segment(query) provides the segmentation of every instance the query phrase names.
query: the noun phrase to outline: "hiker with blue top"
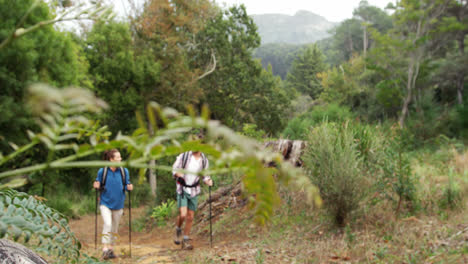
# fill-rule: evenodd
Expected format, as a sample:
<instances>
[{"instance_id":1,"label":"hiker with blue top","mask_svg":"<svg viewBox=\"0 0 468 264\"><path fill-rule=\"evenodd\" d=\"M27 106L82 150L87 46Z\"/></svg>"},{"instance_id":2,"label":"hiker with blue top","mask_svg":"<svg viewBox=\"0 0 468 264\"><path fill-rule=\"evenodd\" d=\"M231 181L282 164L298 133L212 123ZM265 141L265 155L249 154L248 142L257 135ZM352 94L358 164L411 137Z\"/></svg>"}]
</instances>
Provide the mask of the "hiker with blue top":
<instances>
[{"instance_id":1,"label":"hiker with blue top","mask_svg":"<svg viewBox=\"0 0 468 264\"><path fill-rule=\"evenodd\" d=\"M200 184L200 180L198 173L208 168L209 164L208 160L202 152L198 151L189 151L179 155L173 165L173 176L176 180L177 202L179 213L176 222L176 231L174 243L178 245L181 243L182 233L182 225L185 220L185 226L183 232L182 249L190 250L194 247L189 243L189 237L196 209L197 209L198 197L201 191ZM213 182L210 176L203 176L203 182L209 186L213 186ZM179 170L184 170L184 173Z\"/></svg>"},{"instance_id":2,"label":"hiker with blue top","mask_svg":"<svg viewBox=\"0 0 468 264\"><path fill-rule=\"evenodd\" d=\"M113 248L118 230L119 222L123 212L125 197L125 191L133 191L133 186L130 182L130 178L128 170L126 168L118 167L106 167L99 169L96 180L93 185L95 189L100 190L100 200L99 207L103 221L102 241L103 247L103 259L116 258ZM122 160L120 152L115 148L104 153L104 159L113 162L119 162Z\"/></svg>"}]
</instances>

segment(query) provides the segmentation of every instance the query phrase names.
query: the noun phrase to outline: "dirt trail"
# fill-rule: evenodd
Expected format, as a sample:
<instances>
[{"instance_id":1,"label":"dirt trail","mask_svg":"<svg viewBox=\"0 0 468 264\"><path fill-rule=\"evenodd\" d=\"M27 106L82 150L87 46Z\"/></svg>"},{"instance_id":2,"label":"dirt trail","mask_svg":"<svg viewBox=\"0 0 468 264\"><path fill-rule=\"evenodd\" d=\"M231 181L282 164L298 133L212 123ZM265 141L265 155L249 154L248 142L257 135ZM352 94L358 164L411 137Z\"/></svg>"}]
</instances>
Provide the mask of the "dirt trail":
<instances>
[{"instance_id":1,"label":"dirt trail","mask_svg":"<svg viewBox=\"0 0 468 264\"><path fill-rule=\"evenodd\" d=\"M125 209L119 227L119 238L114 250L119 257L111 261L114 263L135 263L150 264L163 263L167 264L174 263L179 263L182 261L180 255L191 254L186 251L182 254L180 247L173 243L173 229L171 224L164 228L155 228L151 231L147 231L137 232L132 229L132 245L131 249L132 257L129 256L129 250L128 209ZM98 214L98 250L94 249L95 233L95 215L88 215L75 220L70 220L70 227L82 244L82 252L94 257L101 258L101 251L100 234L102 230L102 218ZM145 209L143 208L132 208L132 222L140 218L145 214ZM194 237L194 245L196 249L205 248L209 246L206 242L201 241L196 237Z\"/></svg>"}]
</instances>

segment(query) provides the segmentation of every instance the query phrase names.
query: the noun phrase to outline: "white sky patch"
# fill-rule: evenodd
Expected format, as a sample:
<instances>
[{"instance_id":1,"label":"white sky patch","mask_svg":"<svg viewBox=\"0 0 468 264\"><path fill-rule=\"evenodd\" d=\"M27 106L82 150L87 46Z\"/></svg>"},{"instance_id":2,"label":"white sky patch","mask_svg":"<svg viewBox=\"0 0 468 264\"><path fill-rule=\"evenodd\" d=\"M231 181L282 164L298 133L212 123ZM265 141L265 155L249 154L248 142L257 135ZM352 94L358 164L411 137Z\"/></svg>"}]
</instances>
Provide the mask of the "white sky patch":
<instances>
[{"instance_id":1,"label":"white sky patch","mask_svg":"<svg viewBox=\"0 0 468 264\"><path fill-rule=\"evenodd\" d=\"M246 6L247 12L249 15L256 14L266 14L277 13L281 14L294 15L297 11L302 10L308 11L324 17L331 22L339 22L352 17L353 10L359 6L360 0L215 0L216 3L222 7L224 3L228 6L243 4ZM383 9L391 2L395 3L395 0L368 0L369 5L376 6Z\"/></svg>"},{"instance_id":2,"label":"white sky patch","mask_svg":"<svg viewBox=\"0 0 468 264\"><path fill-rule=\"evenodd\" d=\"M339 22L352 17L353 10L359 6L360 0L212 0L220 6L223 7L229 7L233 5L237 5L244 4L249 15L258 14L279 14L294 15L297 11L302 10L308 11L324 17L331 22ZM146 0L104 0L104 2L111 3L119 17L127 17L126 14L132 13L130 2L139 9ZM391 2L395 4L396 0L367 0L369 5L376 6L383 9Z\"/></svg>"}]
</instances>

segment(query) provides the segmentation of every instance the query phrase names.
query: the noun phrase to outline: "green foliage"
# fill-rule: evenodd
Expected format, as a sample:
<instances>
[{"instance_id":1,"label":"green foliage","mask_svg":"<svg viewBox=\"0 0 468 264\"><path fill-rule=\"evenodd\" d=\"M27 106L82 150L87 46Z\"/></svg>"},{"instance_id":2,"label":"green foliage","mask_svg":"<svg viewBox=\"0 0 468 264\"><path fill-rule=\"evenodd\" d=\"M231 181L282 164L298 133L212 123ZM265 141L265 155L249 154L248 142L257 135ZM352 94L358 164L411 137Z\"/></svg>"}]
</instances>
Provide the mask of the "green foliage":
<instances>
[{"instance_id":1,"label":"green foliage","mask_svg":"<svg viewBox=\"0 0 468 264\"><path fill-rule=\"evenodd\" d=\"M0 191L0 238L8 238L17 241L21 238L24 243L29 243L37 246L37 250L56 255L65 260L69 260L69 263L76 263L80 255L81 245L69 228L67 218L57 211L48 207L44 204L26 193L22 193L9 189Z\"/></svg>"},{"instance_id":2,"label":"green foliage","mask_svg":"<svg viewBox=\"0 0 468 264\"><path fill-rule=\"evenodd\" d=\"M243 126L242 130L242 134L248 137L261 141L265 136L265 131L258 129L256 124L251 124L245 123Z\"/></svg>"},{"instance_id":3,"label":"green foliage","mask_svg":"<svg viewBox=\"0 0 468 264\"><path fill-rule=\"evenodd\" d=\"M317 74L325 70L325 65L323 61L323 55L320 49L315 45L310 45L304 49L293 62L290 70L287 76L286 81L286 85L290 91L297 91L303 94L309 95L312 99L316 99L322 91L322 87L320 82L317 76Z\"/></svg>"},{"instance_id":4,"label":"green foliage","mask_svg":"<svg viewBox=\"0 0 468 264\"><path fill-rule=\"evenodd\" d=\"M246 192L250 198L252 208L255 208L257 219L262 224L268 220L279 200L277 184L291 184L296 187L305 188L309 201L319 204L320 199L315 188L299 169L293 168L290 164L283 162L280 154L274 154L264 150L261 144L238 134L214 121L209 121L207 110L202 113L203 118L192 116L183 116L172 109L163 109L155 103L151 103L147 109L149 124L144 124L142 120L140 126L131 136L119 134L114 141L107 141L108 134L105 127L101 128L82 115L85 111L97 111L105 104L87 91L75 88L59 90L40 85L32 87L30 103L40 117L39 124L43 131L38 134L30 133L32 138L37 140L36 144L43 143L49 150L49 158L45 163L0 173L0 179L47 169L58 169L78 167L100 167L113 165L139 169L139 177L144 179L145 171L148 167L164 171L172 171L172 167L165 165L149 165L149 161L169 157L196 148L204 152L213 162L206 174L216 174L237 171L244 173L243 180ZM123 163L114 163L106 161L76 161L90 156L109 148L125 149L128 153L128 160ZM196 141L184 142L183 134L192 132L193 128L206 130L206 144ZM0 164L22 152L23 148L6 156L1 156ZM264 168L264 162L276 162L277 168ZM59 158L63 150L72 150L74 154ZM83 140L89 138L90 144L78 144L77 139ZM162 123L159 127L156 120Z\"/></svg>"},{"instance_id":5,"label":"green foliage","mask_svg":"<svg viewBox=\"0 0 468 264\"><path fill-rule=\"evenodd\" d=\"M158 206L153 208L153 210L151 216L156 222L157 226L165 226L167 221L175 215L177 211L177 206L176 201L172 200L168 200L167 202L164 202Z\"/></svg>"},{"instance_id":6,"label":"green foliage","mask_svg":"<svg viewBox=\"0 0 468 264\"><path fill-rule=\"evenodd\" d=\"M444 209L448 208L453 209L460 205L461 200L462 202L461 190L459 185L455 179L455 173L453 168L450 168L449 171L448 176L449 180L447 185L444 187L442 196L440 200L439 201L439 206Z\"/></svg>"},{"instance_id":7,"label":"green foliage","mask_svg":"<svg viewBox=\"0 0 468 264\"><path fill-rule=\"evenodd\" d=\"M333 29L332 50L337 51L332 54L332 59L327 59L331 61L332 65L339 65L341 62L349 60L353 55L353 54L361 51L363 46L363 38L361 22L358 18L353 18L344 20L339 26L338 26Z\"/></svg>"},{"instance_id":8,"label":"green foliage","mask_svg":"<svg viewBox=\"0 0 468 264\"><path fill-rule=\"evenodd\" d=\"M371 90L368 86L369 79L371 79L372 73L366 70L366 65L363 57L353 57L349 60L338 67L332 68L324 72L318 74L318 78L319 78L323 87L323 91L320 95L320 99L332 103L336 103L347 106L353 109L360 108L366 109L368 105L374 97Z\"/></svg>"},{"instance_id":9,"label":"green foliage","mask_svg":"<svg viewBox=\"0 0 468 264\"><path fill-rule=\"evenodd\" d=\"M410 161L408 154L403 152L403 147L404 141L402 140L403 130L393 127L389 139L389 146L385 150L386 159L383 165L383 174L380 174L377 184L377 190L387 198L397 203L396 213L399 214L402 203L409 202L410 209L413 210L417 209L418 204L417 189L417 180L412 171Z\"/></svg>"},{"instance_id":10,"label":"green foliage","mask_svg":"<svg viewBox=\"0 0 468 264\"><path fill-rule=\"evenodd\" d=\"M64 216L69 217L77 216L78 215L74 215L74 213L72 209L73 202L69 200L64 198L63 196L59 197L58 197L54 195L50 197L52 198L46 201L46 205L62 213Z\"/></svg>"},{"instance_id":11,"label":"green foliage","mask_svg":"<svg viewBox=\"0 0 468 264\"><path fill-rule=\"evenodd\" d=\"M138 51L134 45L129 25L121 22L110 21L95 23L91 31L87 33L85 45L85 53L90 65L90 70L96 91L98 96L105 98L109 105L109 110L105 112L102 118L105 124L109 125L111 131L115 133L119 131L127 133L137 128L137 123L135 117L135 111L143 111L144 105L150 101L154 92L150 89L159 81L160 73L160 63L150 59L151 55L146 50Z\"/></svg>"},{"instance_id":12,"label":"green foliage","mask_svg":"<svg viewBox=\"0 0 468 264\"><path fill-rule=\"evenodd\" d=\"M449 111L448 107L436 103L431 94L427 94L424 98L422 98L418 106L419 111L415 111L409 115L406 124L407 134L411 136L411 138L407 138L406 142L416 148L421 147L425 144L435 139L440 135L452 136L452 129L455 125L456 114L452 113L455 111Z\"/></svg>"},{"instance_id":13,"label":"green foliage","mask_svg":"<svg viewBox=\"0 0 468 264\"><path fill-rule=\"evenodd\" d=\"M350 119L354 116L347 107L342 107L336 104L327 104L323 105L314 106L311 111L310 111L292 119L287 125L283 132L283 136L292 139L307 139L309 131L314 127L319 125L323 122L335 122L340 123Z\"/></svg>"},{"instance_id":14,"label":"green foliage","mask_svg":"<svg viewBox=\"0 0 468 264\"><path fill-rule=\"evenodd\" d=\"M284 110L289 106L289 100L280 85L280 78L273 76L272 70L264 70L260 62L252 58L252 50L260 45L260 39L257 33L257 28L252 19L247 13L244 6L239 7L232 7L223 12L218 12L212 20L208 21L204 29L197 34L197 43L205 43L193 51L190 57L197 58L196 65L203 63L202 59L213 52L216 56L216 70L199 81L199 85L203 90L203 96L200 101L199 105L204 104L209 105L213 118L221 121L228 126L241 131L243 123L254 123L261 129L269 133L273 134L283 129L283 120ZM199 55L206 55L199 59Z\"/></svg>"},{"instance_id":15,"label":"green foliage","mask_svg":"<svg viewBox=\"0 0 468 264\"><path fill-rule=\"evenodd\" d=\"M261 249L257 249L255 256L255 263L258 264L263 264L265 260L265 256L263 252L263 249L259 248Z\"/></svg>"},{"instance_id":16,"label":"green foliage","mask_svg":"<svg viewBox=\"0 0 468 264\"><path fill-rule=\"evenodd\" d=\"M318 186L321 194L325 202L325 206L333 217L336 224L342 227L346 222L350 214L356 209L361 201L367 194L369 184L362 166L362 157L360 157L358 147L355 140L352 128L347 124L343 125L325 122L311 130L304 156L304 162L309 172L309 176L314 184Z\"/></svg>"},{"instance_id":17,"label":"green foliage","mask_svg":"<svg viewBox=\"0 0 468 264\"><path fill-rule=\"evenodd\" d=\"M465 95L463 104L459 105L457 105L453 114L453 118L452 134L460 136L466 139L468 138L468 96L466 96Z\"/></svg>"},{"instance_id":18,"label":"green foliage","mask_svg":"<svg viewBox=\"0 0 468 264\"><path fill-rule=\"evenodd\" d=\"M345 240L347 244L348 248L351 248L354 243L356 239L356 235L353 233L351 228L350 225L346 225L345 230Z\"/></svg>"},{"instance_id":19,"label":"green foliage","mask_svg":"<svg viewBox=\"0 0 468 264\"><path fill-rule=\"evenodd\" d=\"M19 36L7 45L1 45L0 52L0 110L3 114L0 118L0 129L4 138L0 144L0 151L11 151L8 142L23 143L27 140L26 131L34 127L31 113L24 103L26 88L31 82L48 82L55 85L66 86L83 84L87 70L85 62L81 61L80 49L70 34L58 31L51 25L41 27L32 34L27 34L20 38ZM0 24L0 43L7 40L14 31L16 26L20 26L24 28L32 27L42 21L51 19L53 13L45 2L29 0L21 1L9 1L1 0L0 16L2 20Z\"/></svg>"},{"instance_id":20,"label":"green foliage","mask_svg":"<svg viewBox=\"0 0 468 264\"><path fill-rule=\"evenodd\" d=\"M298 45L282 43L269 43L259 47L254 51L253 56L261 59L261 62L264 69L267 69L270 64L274 75L280 76L282 80L285 80L293 62L302 51L307 45Z\"/></svg>"},{"instance_id":21,"label":"green foliage","mask_svg":"<svg viewBox=\"0 0 468 264\"><path fill-rule=\"evenodd\" d=\"M141 179L137 182L133 183L134 187L134 189L131 194L132 203L132 207L136 207L137 208L143 205L151 203L153 199L151 195L150 185L146 182L142 182ZM137 179L138 174L136 172L135 175Z\"/></svg>"}]
</instances>

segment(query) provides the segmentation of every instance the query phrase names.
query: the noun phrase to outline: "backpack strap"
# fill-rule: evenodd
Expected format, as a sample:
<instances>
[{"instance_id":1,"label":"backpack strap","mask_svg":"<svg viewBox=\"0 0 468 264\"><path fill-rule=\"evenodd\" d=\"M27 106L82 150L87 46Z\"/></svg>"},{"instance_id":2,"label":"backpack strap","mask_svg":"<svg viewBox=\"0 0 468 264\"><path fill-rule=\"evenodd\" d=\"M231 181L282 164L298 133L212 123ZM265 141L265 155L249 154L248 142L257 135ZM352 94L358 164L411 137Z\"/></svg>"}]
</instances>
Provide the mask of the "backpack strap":
<instances>
[{"instance_id":1,"label":"backpack strap","mask_svg":"<svg viewBox=\"0 0 468 264\"><path fill-rule=\"evenodd\" d=\"M100 189L102 192L105 188L106 181L107 179L108 167L104 167L104 169L102 177L102 181L100 185ZM125 192L125 178L126 180L125 169L123 167L119 167L121 173L121 177L123 189L123 192Z\"/></svg>"},{"instance_id":2,"label":"backpack strap","mask_svg":"<svg viewBox=\"0 0 468 264\"><path fill-rule=\"evenodd\" d=\"M107 177L108 167L104 167L103 173L100 186L100 189L102 192L105 188L106 181Z\"/></svg>"},{"instance_id":3,"label":"backpack strap","mask_svg":"<svg viewBox=\"0 0 468 264\"><path fill-rule=\"evenodd\" d=\"M125 182L126 184L125 178L126 180L125 169L122 167L118 167L120 168L122 183L123 188L123 192L125 192L125 184L126 186Z\"/></svg>"},{"instance_id":4,"label":"backpack strap","mask_svg":"<svg viewBox=\"0 0 468 264\"><path fill-rule=\"evenodd\" d=\"M206 156L202 153L201 152L202 160L202 169L206 169L207 164L207 160Z\"/></svg>"},{"instance_id":5,"label":"backpack strap","mask_svg":"<svg viewBox=\"0 0 468 264\"><path fill-rule=\"evenodd\" d=\"M182 169L186 169L187 163L190 156L190 152L184 152L182 158Z\"/></svg>"}]
</instances>

